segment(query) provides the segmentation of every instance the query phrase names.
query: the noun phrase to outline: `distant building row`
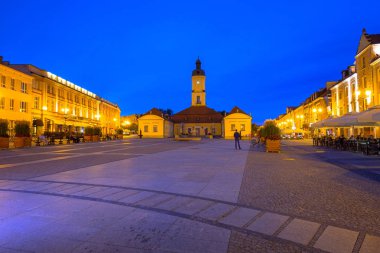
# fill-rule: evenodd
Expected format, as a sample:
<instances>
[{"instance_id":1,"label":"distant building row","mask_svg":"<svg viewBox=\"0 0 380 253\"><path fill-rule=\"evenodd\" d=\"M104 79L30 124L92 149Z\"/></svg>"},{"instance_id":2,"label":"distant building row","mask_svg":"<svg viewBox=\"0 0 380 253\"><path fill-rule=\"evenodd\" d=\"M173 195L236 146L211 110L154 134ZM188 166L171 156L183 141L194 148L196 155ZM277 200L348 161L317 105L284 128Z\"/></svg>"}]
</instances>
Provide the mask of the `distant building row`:
<instances>
[{"instance_id":1,"label":"distant building row","mask_svg":"<svg viewBox=\"0 0 380 253\"><path fill-rule=\"evenodd\" d=\"M358 135L367 136L372 135L380 137L380 119L378 123L375 119L369 119L365 122L361 123L349 118L348 116L364 112L369 115L368 111L380 113L380 34L369 34L363 29L358 48L355 57L355 63L342 72L342 80L327 83L325 88L315 93L298 107L288 107L285 114L279 116L276 121L278 125L282 130L284 134L304 133L305 135L311 134L311 130L320 129L319 134L330 134L350 136L351 135Z\"/></svg>"},{"instance_id":2,"label":"distant building row","mask_svg":"<svg viewBox=\"0 0 380 253\"><path fill-rule=\"evenodd\" d=\"M249 138L251 134L252 117L237 107L233 108L227 116L206 106L205 72L201 67L201 62L198 58L196 62L196 68L192 73L192 81L191 106L171 116L164 115L161 111L155 108L150 110L138 119L139 132L145 137L156 138L163 138L177 136L220 136L228 139L233 137L234 132L237 131L241 134L242 138Z\"/></svg>"},{"instance_id":3,"label":"distant building row","mask_svg":"<svg viewBox=\"0 0 380 253\"><path fill-rule=\"evenodd\" d=\"M11 136L13 133L14 122L20 120L26 120L32 123L38 120L43 123L43 130L53 132L83 132L84 127L89 126L97 126L102 128L103 134L112 133L120 126L120 110L118 106L77 85L58 76L30 64L11 64L5 61L0 56L0 118L6 119L10 122Z\"/></svg>"}]
</instances>

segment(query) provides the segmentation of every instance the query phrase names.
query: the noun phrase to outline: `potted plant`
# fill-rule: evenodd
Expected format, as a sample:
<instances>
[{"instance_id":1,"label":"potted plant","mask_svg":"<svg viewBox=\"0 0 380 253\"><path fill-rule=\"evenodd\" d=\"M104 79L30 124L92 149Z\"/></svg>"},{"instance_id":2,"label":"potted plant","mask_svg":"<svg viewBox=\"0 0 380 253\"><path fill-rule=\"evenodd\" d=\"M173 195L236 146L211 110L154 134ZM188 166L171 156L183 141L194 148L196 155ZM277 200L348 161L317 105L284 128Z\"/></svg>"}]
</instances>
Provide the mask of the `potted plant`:
<instances>
[{"instance_id":1,"label":"potted plant","mask_svg":"<svg viewBox=\"0 0 380 253\"><path fill-rule=\"evenodd\" d=\"M117 138L119 139L123 139L123 129L120 128L116 130Z\"/></svg>"},{"instance_id":2,"label":"potted plant","mask_svg":"<svg viewBox=\"0 0 380 253\"><path fill-rule=\"evenodd\" d=\"M260 136L264 138L265 139L266 151L269 152L280 152L280 148L281 140L280 142L281 136L281 128L277 127L274 121L265 121L264 125L260 130Z\"/></svg>"},{"instance_id":3,"label":"potted plant","mask_svg":"<svg viewBox=\"0 0 380 253\"><path fill-rule=\"evenodd\" d=\"M16 121L15 124L15 133L14 144L15 148L24 147L30 147L31 145L30 126L30 122L28 121Z\"/></svg>"},{"instance_id":4,"label":"potted plant","mask_svg":"<svg viewBox=\"0 0 380 253\"><path fill-rule=\"evenodd\" d=\"M101 132L101 128L99 127L95 127L94 126L93 131L92 141L96 142L100 141Z\"/></svg>"},{"instance_id":5,"label":"potted plant","mask_svg":"<svg viewBox=\"0 0 380 253\"><path fill-rule=\"evenodd\" d=\"M8 133L9 131L9 127L8 120L2 119L0 119L0 148L9 148L9 137Z\"/></svg>"},{"instance_id":6,"label":"potted plant","mask_svg":"<svg viewBox=\"0 0 380 253\"><path fill-rule=\"evenodd\" d=\"M86 142L90 142L92 141L92 137L94 133L94 128L89 126L87 126L86 128L85 126L84 133L84 141Z\"/></svg>"}]
</instances>

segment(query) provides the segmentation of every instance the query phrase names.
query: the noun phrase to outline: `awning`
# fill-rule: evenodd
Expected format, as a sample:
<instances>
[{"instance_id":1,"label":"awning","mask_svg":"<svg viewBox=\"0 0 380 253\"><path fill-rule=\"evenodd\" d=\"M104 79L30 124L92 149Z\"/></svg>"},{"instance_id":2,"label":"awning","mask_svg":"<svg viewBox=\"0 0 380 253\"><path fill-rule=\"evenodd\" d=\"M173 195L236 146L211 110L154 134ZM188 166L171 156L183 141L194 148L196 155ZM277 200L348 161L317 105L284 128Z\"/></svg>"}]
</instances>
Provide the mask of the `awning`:
<instances>
[{"instance_id":1,"label":"awning","mask_svg":"<svg viewBox=\"0 0 380 253\"><path fill-rule=\"evenodd\" d=\"M333 118L328 118L326 119L312 124L311 128L316 128L341 127L350 127L355 123L357 122L357 117L356 119L357 113L350 113L341 117Z\"/></svg>"},{"instance_id":2,"label":"awning","mask_svg":"<svg viewBox=\"0 0 380 253\"><path fill-rule=\"evenodd\" d=\"M379 125L380 123L380 105L369 108L368 110L367 110L359 114L357 118L358 119L358 123L370 123Z\"/></svg>"},{"instance_id":3,"label":"awning","mask_svg":"<svg viewBox=\"0 0 380 253\"><path fill-rule=\"evenodd\" d=\"M340 127L367 127L380 126L380 106L375 106L363 112L359 113L354 112L346 114L343 116L335 118L329 118L312 124L311 128L317 128Z\"/></svg>"}]
</instances>

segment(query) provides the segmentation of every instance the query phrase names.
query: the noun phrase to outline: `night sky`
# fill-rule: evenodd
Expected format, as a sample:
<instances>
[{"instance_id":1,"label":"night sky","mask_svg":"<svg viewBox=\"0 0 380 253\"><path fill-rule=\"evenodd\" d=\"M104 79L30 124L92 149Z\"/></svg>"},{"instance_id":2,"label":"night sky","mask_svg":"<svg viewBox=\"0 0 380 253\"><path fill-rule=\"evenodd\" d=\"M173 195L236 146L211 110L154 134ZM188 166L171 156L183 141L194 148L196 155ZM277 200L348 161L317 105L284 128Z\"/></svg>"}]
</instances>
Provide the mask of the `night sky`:
<instances>
[{"instance_id":1,"label":"night sky","mask_svg":"<svg viewBox=\"0 0 380 253\"><path fill-rule=\"evenodd\" d=\"M285 111L286 106L297 106L315 91L324 86L326 81L339 80L341 71L354 62L354 58L363 26L371 34L380 33L380 22L378 13L380 1L179 1L155 1L151 0L127 1L0 1L0 55L12 63L29 63L58 75L120 106L123 115L146 112L153 107L170 108L177 112L191 105L191 73L199 56L206 74L207 105L219 111L230 110L236 105L253 116L253 122L261 123L268 118L274 118Z\"/></svg>"}]
</instances>

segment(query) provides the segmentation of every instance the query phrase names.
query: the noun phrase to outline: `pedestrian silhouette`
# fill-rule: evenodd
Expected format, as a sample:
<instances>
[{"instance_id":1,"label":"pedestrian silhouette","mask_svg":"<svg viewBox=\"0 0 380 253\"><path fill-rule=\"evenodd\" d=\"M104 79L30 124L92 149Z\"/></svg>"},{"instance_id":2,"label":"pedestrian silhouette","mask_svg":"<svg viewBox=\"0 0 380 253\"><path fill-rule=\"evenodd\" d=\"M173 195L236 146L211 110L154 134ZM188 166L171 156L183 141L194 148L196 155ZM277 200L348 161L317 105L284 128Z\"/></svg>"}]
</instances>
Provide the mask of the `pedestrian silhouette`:
<instances>
[{"instance_id":1,"label":"pedestrian silhouette","mask_svg":"<svg viewBox=\"0 0 380 253\"><path fill-rule=\"evenodd\" d=\"M239 139L240 141L240 135L238 131L236 129L234 134L235 144L235 149L239 148L240 149L241 149Z\"/></svg>"}]
</instances>

